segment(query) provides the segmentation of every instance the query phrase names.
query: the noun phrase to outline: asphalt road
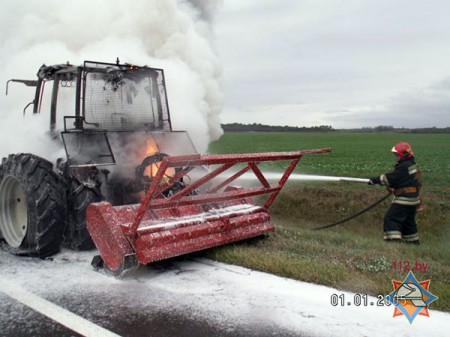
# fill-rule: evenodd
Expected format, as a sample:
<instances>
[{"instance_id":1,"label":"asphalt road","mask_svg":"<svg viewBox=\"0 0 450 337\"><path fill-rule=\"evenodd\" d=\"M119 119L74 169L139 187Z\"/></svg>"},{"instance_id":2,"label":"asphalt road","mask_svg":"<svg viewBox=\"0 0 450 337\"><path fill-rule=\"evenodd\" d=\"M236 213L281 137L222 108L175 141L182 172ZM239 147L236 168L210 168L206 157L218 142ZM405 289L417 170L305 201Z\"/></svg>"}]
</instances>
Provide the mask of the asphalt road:
<instances>
[{"instance_id":1,"label":"asphalt road","mask_svg":"<svg viewBox=\"0 0 450 337\"><path fill-rule=\"evenodd\" d=\"M135 274L124 280L118 280L94 270L89 265L93 253L62 253L49 260L45 260L15 257L0 251L0 336L65 336L98 335L113 336L150 336L154 337L173 336L199 337L204 336L306 336L301 332L292 331L282 326L250 317L253 303L246 305L241 301L234 303L240 306L231 316L222 312L224 308L219 305L224 300L219 300L216 308L213 301L207 304L209 313L205 314L198 304L204 296L211 298L222 291L219 285L212 287L195 276L196 268L207 268L213 274L217 268L227 268L226 265L210 266L208 261L178 260L160 264L156 267L141 267ZM230 266L230 272L234 279L241 271ZM58 317L63 310L77 317ZM41 313L51 305L56 305L54 312ZM183 284L179 287L172 282L176 279ZM241 310L243 317L231 317L239 314ZM186 290L186 282L193 282ZM76 325L73 320L83 320ZM163 278L171 279L167 284ZM85 328L92 323L91 329ZM97 328L105 329L99 332Z\"/></svg>"},{"instance_id":2,"label":"asphalt road","mask_svg":"<svg viewBox=\"0 0 450 337\"><path fill-rule=\"evenodd\" d=\"M292 280L239 267L191 257L139 268L135 274L121 280L94 270L89 263L97 252L78 252L64 251L47 260L14 256L0 249L0 336L81 336L198 337L206 336L243 337L281 336L285 337L326 336L442 336L442 331L450 331L450 314L431 310L430 317L418 316L411 325L405 317L393 317L393 308L374 305L333 306L329 300L334 296L345 296L352 299L356 295L335 289ZM376 303L376 297L369 297L369 303Z\"/></svg>"}]
</instances>

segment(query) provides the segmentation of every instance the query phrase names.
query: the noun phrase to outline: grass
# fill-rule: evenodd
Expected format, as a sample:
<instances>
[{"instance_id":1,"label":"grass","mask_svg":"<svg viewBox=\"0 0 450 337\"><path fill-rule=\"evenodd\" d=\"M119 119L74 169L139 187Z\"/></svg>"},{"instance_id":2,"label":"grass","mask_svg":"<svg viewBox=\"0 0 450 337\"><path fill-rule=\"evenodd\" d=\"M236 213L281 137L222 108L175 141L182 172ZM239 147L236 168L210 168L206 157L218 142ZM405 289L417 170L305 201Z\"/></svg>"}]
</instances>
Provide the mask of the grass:
<instances>
[{"instance_id":1,"label":"grass","mask_svg":"<svg viewBox=\"0 0 450 337\"><path fill-rule=\"evenodd\" d=\"M448 197L450 193L447 180L450 176L450 149L441 144L450 144L450 135L421 135L386 133L380 134L359 134L339 132L327 134L287 134L260 133L226 134L218 141L212 144L209 151L217 153L275 151L327 147L333 147L333 153L302 158L298 172L338 176L370 177L391 170L393 163L389 149L398 141L405 140L411 142L424 176L425 183L423 191L426 207L417 217L422 245L389 244L383 241L382 218L389 204L388 199L374 209L344 224L325 230L313 231L312 228L339 220L362 209L383 196L386 192L382 187L357 184L327 183L304 183L292 182L287 185L271 208L272 220L276 226L276 232L263 240L255 240L217 248L208 252L210 258L291 278L335 287L339 289L374 295L386 295L393 291L391 280L403 281L407 274L407 262L413 268L416 263L427 264L427 270L412 270L419 281L431 279L430 291L440 298L430 308L450 311L450 237ZM401 260L403 269L398 268Z\"/></svg>"},{"instance_id":2,"label":"grass","mask_svg":"<svg viewBox=\"0 0 450 337\"><path fill-rule=\"evenodd\" d=\"M450 188L448 181L450 174L450 134L362 133L341 132L319 133L225 133L220 140L212 143L209 148L210 153L234 153L280 151L288 151L318 148L333 148L330 154L311 156L306 156L302 159L296 172L318 174L360 177L369 177L391 170L394 163L390 150L394 144L400 141L409 141L412 145L419 165L424 175L425 186L436 188L450 195Z\"/></svg>"}]
</instances>

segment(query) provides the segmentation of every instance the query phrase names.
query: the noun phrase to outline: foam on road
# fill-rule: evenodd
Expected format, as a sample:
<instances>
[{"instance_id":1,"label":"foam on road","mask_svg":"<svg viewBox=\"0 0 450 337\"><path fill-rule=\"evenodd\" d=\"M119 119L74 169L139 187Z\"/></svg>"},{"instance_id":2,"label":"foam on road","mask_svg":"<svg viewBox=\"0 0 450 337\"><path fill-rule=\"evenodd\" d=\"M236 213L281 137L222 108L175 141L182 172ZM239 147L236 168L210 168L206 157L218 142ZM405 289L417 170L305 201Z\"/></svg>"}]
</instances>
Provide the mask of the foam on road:
<instances>
[{"instance_id":1,"label":"foam on road","mask_svg":"<svg viewBox=\"0 0 450 337\"><path fill-rule=\"evenodd\" d=\"M96 252L78 252L64 251L49 260L43 260L13 256L0 250L0 286L9 297L14 292L17 300L32 306L28 300L36 296L31 302L38 303L36 310L41 310L50 302L56 305L47 315L66 325L72 321L79 321L70 312L81 318L80 324L71 328L79 329L91 321L93 330L100 326L106 334L110 332L123 336L138 336L144 332L150 336L208 336L330 336L381 336L391 335L406 336L442 336L442 331L450 331L450 314L430 309L430 317L417 316L412 324L403 316L393 317L394 306L377 306L379 298L367 296L367 303L356 306L353 301L355 294L331 288L293 280L234 266L203 259L175 261L160 268L141 267L133 276L121 281L93 270L89 263ZM341 296L351 300L352 305L331 305L332 296ZM0 329L6 326L15 318L2 319L0 314ZM7 306L2 300L0 296L0 305ZM62 316L57 318L58 310Z\"/></svg>"}]
</instances>

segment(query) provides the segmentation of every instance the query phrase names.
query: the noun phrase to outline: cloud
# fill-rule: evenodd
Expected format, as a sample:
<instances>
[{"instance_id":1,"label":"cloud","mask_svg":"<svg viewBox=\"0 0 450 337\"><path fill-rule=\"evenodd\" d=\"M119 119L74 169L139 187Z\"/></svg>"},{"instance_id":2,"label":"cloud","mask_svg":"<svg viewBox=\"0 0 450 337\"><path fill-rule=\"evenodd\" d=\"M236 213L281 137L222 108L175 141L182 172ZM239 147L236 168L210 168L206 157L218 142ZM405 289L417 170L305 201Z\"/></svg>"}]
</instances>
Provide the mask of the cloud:
<instances>
[{"instance_id":1,"label":"cloud","mask_svg":"<svg viewBox=\"0 0 450 337\"><path fill-rule=\"evenodd\" d=\"M218 16L216 29L219 50L224 66L223 86L226 99L223 120L230 120L232 110L251 111L256 107L266 106L271 107L280 106L280 112L285 106L302 105L301 112L314 115L303 116L305 120L321 120L324 125L333 124L350 127L361 126L389 119L391 112L395 110L401 117L394 122L418 126L434 122L421 114L426 106L435 111L430 115L439 123L441 115L438 111L446 110L446 101L432 88L433 84L444 80L450 73L450 47L446 33L450 28L450 23L443 9L449 6L447 2L439 0L428 3L417 1L378 2L356 1L347 2L335 1L304 1L300 2L266 0L256 3L224 3ZM295 125L301 119L289 116L288 124ZM261 114L267 122L271 119L267 114ZM248 120L249 114L240 118ZM412 101L419 106L412 108ZM279 122L275 118L271 124Z\"/></svg>"},{"instance_id":2,"label":"cloud","mask_svg":"<svg viewBox=\"0 0 450 337\"><path fill-rule=\"evenodd\" d=\"M221 74L221 63L211 42L213 37L211 24L205 19L221 1L209 0L187 2L174 0L137 0L132 2L123 0L83 0L73 1L43 0L38 2L23 0L4 0L0 14L0 60L2 64L0 75L3 83L12 78L33 79L39 67L44 63L48 65L64 63L80 64L85 60L97 60L105 62L114 62L118 56L122 62L165 68L173 126L178 130L188 130L199 151L205 152L210 141L218 138L222 133L219 116L222 110L223 97L219 81ZM0 99L0 110L4 119L0 126L1 136L0 155L23 151L45 155L46 144L33 141L48 131L48 127L38 128L32 116L22 119L22 109L34 96L32 90L16 84L8 97ZM21 130L29 130L24 134L17 134Z\"/></svg>"},{"instance_id":3,"label":"cloud","mask_svg":"<svg viewBox=\"0 0 450 337\"><path fill-rule=\"evenodd\" d=\"M329 115L330 119L330 123L339 128L364 127L373 127L381 125L393 126L399 128L405 127L410 128L447 127L450 123L450 77L442 80L427 87L418 89L411 89L397 94L389 98L381 104L374 106L366 106L356 107L346 110L338 110Z\"/></svg>"},{"instance_id":4,"label":"cloud","mask_svg":"<svg viewBox=\"0 0 450 337\"><path fill-rule=\"evenodd\" d=\"M401 125L403 122L405 127L434 127L450 126L450 77L448 77L428 87L420 89L407 91L392 98L386 108L386 113L390 115L395 120L395 124Z\"/></svg>"},{"instance_id":5,"label":"cloud","mask_svg":"<svg viewBox=\"0 0 450 337\"><path fill-rule=\"evenodd\" d=\"M232 108L226 107L223 116L223 122L230 123L237 121L250 124L255 123L274 125L289 125L308 126L331 125L335 128L349 128L372 127L383 125L389 126L411 128L445 127L450 125L450 76L425 88L407 90L397 94L377 104L367 106L361 105L355 105L345 108L330 109L327 103L311 103L277 104L272 105L266 104L247 106L243 105Z\"/></svg>"}]
</instances>

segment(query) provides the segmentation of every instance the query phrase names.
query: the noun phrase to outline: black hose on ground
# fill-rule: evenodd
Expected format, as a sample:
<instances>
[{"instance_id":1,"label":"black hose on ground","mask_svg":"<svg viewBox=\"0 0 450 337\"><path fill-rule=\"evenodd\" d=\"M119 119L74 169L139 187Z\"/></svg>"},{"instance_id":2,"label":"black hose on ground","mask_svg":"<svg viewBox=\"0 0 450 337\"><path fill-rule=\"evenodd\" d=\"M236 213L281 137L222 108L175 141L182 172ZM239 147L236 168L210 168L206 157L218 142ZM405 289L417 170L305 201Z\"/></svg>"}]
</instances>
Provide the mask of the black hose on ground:
<instances>
[{"instance_id":1,"label":"black hose on ground","mask_svg":"<svg viewBox=\"0 0 450 337\"><path fill-rule=\"evenodd\" d=\"M391 196L392 192L390 192L384 196L380 199L375 202L362 210L350 216L333 223L318 227L311 229L314 230L320 230L325 229L336 226L343 223L355 218L360 215L370 210L385 200L390 196Z\"/></svg>"}]
</instances>

